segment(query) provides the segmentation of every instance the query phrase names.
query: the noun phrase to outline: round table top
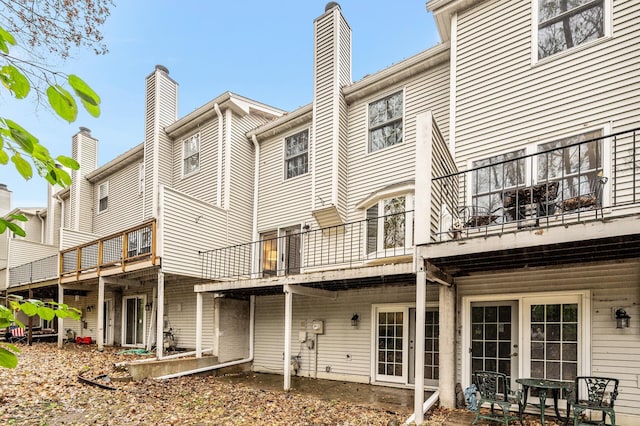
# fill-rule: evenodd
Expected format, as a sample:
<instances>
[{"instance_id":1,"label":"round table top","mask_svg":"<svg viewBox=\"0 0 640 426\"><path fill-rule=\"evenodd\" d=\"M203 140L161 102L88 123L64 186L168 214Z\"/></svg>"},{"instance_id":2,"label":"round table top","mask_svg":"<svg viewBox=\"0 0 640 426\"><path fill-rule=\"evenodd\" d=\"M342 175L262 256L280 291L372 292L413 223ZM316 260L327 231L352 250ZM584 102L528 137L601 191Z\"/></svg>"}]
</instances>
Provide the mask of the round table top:
<instances>
[{"instance_id":1,"label":"round table top","mask_svg":"<svg viewBox=\"0 0 640 426\"><path fill-rule=\"evenodd\" d=\"M553 389L567 389L572 386L572 382L568 381L554 380L535 378L520 378L515 380L516 382L528 387L540 388Z\"/></svg>"}]
</instances>

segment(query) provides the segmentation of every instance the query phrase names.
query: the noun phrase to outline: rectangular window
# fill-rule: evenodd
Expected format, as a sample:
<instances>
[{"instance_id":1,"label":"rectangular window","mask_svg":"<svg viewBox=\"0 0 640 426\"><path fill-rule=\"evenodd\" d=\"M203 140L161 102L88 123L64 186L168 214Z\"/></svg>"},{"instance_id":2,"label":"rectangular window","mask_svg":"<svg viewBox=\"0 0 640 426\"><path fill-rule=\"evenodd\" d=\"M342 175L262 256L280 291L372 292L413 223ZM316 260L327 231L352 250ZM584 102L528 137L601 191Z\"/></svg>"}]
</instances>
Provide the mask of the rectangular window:
<instances>
[{"instance_id":1,"label":"rectangular window","mask_svg":"<svg viewBox=\"0 0 640 426\"><path fill-rule=\"evenodd\" d=\"M596 39L604 37L605 33L605 0L538 0L538 20L537 24L538 32L537 36L538 42L538 60Z\"/></svg>"},{"instance_id":2,"label":"rectangular window","mask_svg":"<svg viewBox=\"0 0 640 426\"><path fill-rule=\"evenodd\" d=\"M378 101L369 104L368 109L369 151L372 152L403 142L403 93L399 92Z\"/></svg>"},{"instance_id":3,"label":"rectangular window","mask_svg":"<svg viewBox=\"0 0 640 426\"><path fill-rule=\"evenodd\" d=\"M287 179L308 173L308 130L305 130L285 138L285 175Z\"/></svg>"},{"instance_id":4,"label":"rectangular window","mask_svg":"<svg viewBox=\"0 0 640 426\"><path fill-rule=\"evenodd\" d=\"M502 206L504 190L523 185L525 181L525 160L521 157L525 155L525 150L522 149L515 151L472 162L473 173L472 178L472 206L474 211L471 215L487 214Z\"/></svg>"},{"instance_id":5,"label":"rectangular window","mask_svg":"<svg viewBox=\"0 0 640 426\"><path fill-rule=\"evenodd\" d=\"M541 183L555 181L559 182L559 192L562 200L569 200L575 197L581 197L591 194L601 198L601 194L597 194L597 187L603 172L603 150L602 129L589 132L538 145L538 152L542 153L537 160L537 182ZM601 202L600 198L597 202Z\"/></svg>"},{"instance_id":6,"label":"rectangular window","mask_svg":"<svg viewBox=\"0 0 640 426\"><path fill-rule=\"evenodd\" d=\"M366 210L366 217L367 221L366 228L366 239L367 253L370 254L378 252L383 252L389 255L398 255L403 253L403 250L396 250L406 248L412 244L412 216L408 216L407 203L411 203L413 200L403 196L393 198L381 200ZM378 214L382 211L382 215Z\"/></svg>"},{"instance_id":7,"label":"rectangular window","mask_svg":"<svg viewBox=\"0 0 640 426\"><path fill-rule=\"evenodd\" d=\"M108 182L103 182L105 183L100 184L98 188L98 213L105 211L108 207L108 201L109 187Z\"/></svg>"},{"instance_id":8,"label":"rectangular window","mask_svg":"<svg viewBox=\"0 0 640 426\"><path fill-rule=\"evenodd\" d=\"M200 139L200 135L196 134L183 141L183 176L186 176L199 170L199 161Z\"/></svg>"}]
</instances>

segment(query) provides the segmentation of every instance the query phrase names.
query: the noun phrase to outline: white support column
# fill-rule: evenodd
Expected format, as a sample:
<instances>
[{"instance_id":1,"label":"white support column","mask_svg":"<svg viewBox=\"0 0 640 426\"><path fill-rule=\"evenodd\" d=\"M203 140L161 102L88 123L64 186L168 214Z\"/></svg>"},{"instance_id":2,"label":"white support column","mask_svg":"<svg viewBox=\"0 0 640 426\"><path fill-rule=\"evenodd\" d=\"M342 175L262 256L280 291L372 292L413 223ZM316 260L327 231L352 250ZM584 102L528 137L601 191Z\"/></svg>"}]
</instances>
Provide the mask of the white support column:
<instances>
[{"instance_id":1,"label":"white support column","mask_svg":"<svg viewBox=\"0 0 640 426\"><path fill-rule=\"evenodd\" d=\"M291 342L292 320L292 310L293 294L289 289L287 285L284 286L285 298L285 308L284 351L284 390L289 391L291 387Z\"/></svg>"},{"instance_id":2,"label":"white support column","mask_svg":"<svg viewBox=\"0 0 640 426\"><path fill-rule=\"evenodd\" d=\"M64 322L63 318L57 316L58 331L57 344L58 348L62 348L64 340L66 334L64 328ZM58 284L58 303L64 303L64 287L60 284Z\"/></svg>"},{"instance_id":3,"label":"white support column","mask_svg":"<svg viewBox=\"0 0 640 426\"><path fill-rule=\"evenodd\" d=\"M164 316L164 273L159 270L157 278L157 303L156 326L156 355L158 359L162 359L163 355L164 337L164 326L163 322Z\"/></svg>"},{"instance_id":4,"label":"white support column","mask_svg":"<svg viewBox=\"0 0 640 426\"><path fill-rule=\"evenodd\" d=\"M454 286L439 285L439 375L440 405L446 408L455 408L455 384L456 380L455 361L455 324L456 320L455 309L455 290Z\"/></svg>"},{"instance_id":5,"label":"white support column","mask_svg":"<svg viewBox=\"0 0 640 426\"><path fill-rule=\"evenodd\" d=\"M424 420L423 406L424 404L424 360L425 338L425 321L426 299L426 272L424 262L423 259L418 266L418 270L416 274L416 310L414 354L415 353L415 392L414 401L415 423L420 426Z\"/></svg>"},{"instance_id":6,"label":"white support column","mask_svg":"<svg viewBox=\"0 0 640 426\"><path fill-rule=\"evenodd\" d=\"M196 358L202 358L202 326L203 304L203 297L201 292L196 292L196 322L195 326L196 338L196 349L195 347L196 354Z\"/></svg>"},{"instance_id":7,"label":"white support column","mask_svg":"<svg viewBox=\"0 0 640 426\"><path fill-rule=\"evenodd\" d=\"M99 277L98 286L97 316L97 332L96 339L98 347L98 351L102 352L104 349L104 302L105 280L103 277Z\"/></svg>"}]
</instances>

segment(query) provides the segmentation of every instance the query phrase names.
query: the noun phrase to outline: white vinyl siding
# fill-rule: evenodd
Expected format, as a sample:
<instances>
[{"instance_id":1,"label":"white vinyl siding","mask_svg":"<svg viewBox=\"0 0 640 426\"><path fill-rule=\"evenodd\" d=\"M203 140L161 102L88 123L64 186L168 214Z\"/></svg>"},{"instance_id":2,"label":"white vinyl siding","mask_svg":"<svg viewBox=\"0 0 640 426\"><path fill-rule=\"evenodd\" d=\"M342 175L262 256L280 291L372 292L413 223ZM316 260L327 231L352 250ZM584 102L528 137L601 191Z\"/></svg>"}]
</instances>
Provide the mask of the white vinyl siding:
<instances>
[{"instance_id":1,"label":"white vinyl siding","mask_svg":"<svg viewBox=\"0 0 640 426\"><path fill-rule=\"evenodd\" d=\"M109 194L109 183L108 181L98 185L98 194L97 199L98 197L97 209L98 213L106 212L108 208Z\"/></svg>"},{"instance_id":2,"label":"white vinyl siding","mask_svg":"<svg viewBox=\"0 0 640 426\"><path fill-rule=\"evenodd\" d=\"M640 95L640 63L634 59L636 47L640 41L640 28L634 24L640 15L640 2L628 1L613 2L613 36L583 47L552 61L543 61L532 67L530 57L531 2L485 2L458 15L456 119L456 157L458 166L463 170L471 159L486 157L515 149L535 140L554 140L570 134L577 134L585 125L596 126L611 123L610 132L617 132L637 126L637 100Z\"/></svg>"},{"instance_id":3,"label":"white vinyl siding","mask_svg":"<svg viewBox=\"0 0 640 426\"><path fill-rule=\"evenodd\" d=\"M195 329L196 317L196 295L193 290L193 285L178 281L165 284L165 317L166 321L164 325L165 330L171 328L176 340L178 348L195 349L196 343ZM202 344L202 349L214 348L215 332L216 328L214 312L214 306L215 300L212 294L208 293L203 293Z\"/></svg>"},{"instance_id":4,"label":"white vinyl siding","mask_svg":"<svg viewBox=\"0 0 640 426\"><path fill-rule=\"evenodd\" d=\"M182 141L182 176L185 177L199 171L200 167L200 134L198 133L193 135Z\"/></svg>"},{"instance_id":5,"label":"white vinyl siding","mask_svg":"<svg viewBox=\"0 0 640 426\"><path fill-rule=\"evenodd\" d=\"M586 346L591 353L582 355L590 357L591 370L585 373L598 376L616 377L621 380L620 394L616 404L616 414L640 415L640 409L637 405L637 370L640 365L640 326L638 322L634 323L633 318L640 315L640 309L635 303L633 296L640 278L640 263L637 259L626 261L604 262L556 267L542 267L521 271L517 270L504 272L476 273L470 276L457 277L458 304L466 296L512 295L516 297L525 296L531 291L543 295L547 292L561 292L565 294L589 290L591 306L589 311L591 334ZM623 307L632 318L631 327L623 330L617 330L612 308ZM458 363L468 352L468 348L458 347ZM458 370L457 381L461 381L461 370Z\"/></svg>"},{"instance_id":6,"label":"white vinyl siding","mask_svg":"<svg viewBox=\"0 0 640 426\"><path fill-rule=\"evenodd\" d=\"M138 191L139 195L144 193L145 175L145 167L144 162L138 164Z\"/></svg>"}]
</instances>

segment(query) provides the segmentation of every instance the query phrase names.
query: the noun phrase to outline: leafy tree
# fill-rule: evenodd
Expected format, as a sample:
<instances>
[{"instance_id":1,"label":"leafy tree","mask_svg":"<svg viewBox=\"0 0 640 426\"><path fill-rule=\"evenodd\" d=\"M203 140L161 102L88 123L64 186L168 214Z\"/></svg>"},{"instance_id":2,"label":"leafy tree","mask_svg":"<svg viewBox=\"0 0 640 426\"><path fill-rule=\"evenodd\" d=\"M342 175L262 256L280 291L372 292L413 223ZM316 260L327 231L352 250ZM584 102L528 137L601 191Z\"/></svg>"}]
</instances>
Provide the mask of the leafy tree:
<instances>
[{"instance_id":1,"label":"leafy tree","mask_svg":"<svg viewBox=\"0 0 640 426\"><path fill-rule=\"evenodd\" d=\"M46 104L60 117L69 122L75 121L78 113L77 99L91 116L98 117L100 113L100 98L86 82L76 75L59 72L49 61L56 57L63 60L69 57L72 48L91 47L97 55L108 52L102 41L103 37L99 29L109 15L113 0L0 0L0 43L0 81L10 95L19 100L25 99L31 94L39 104ZM71 184L71 177L62 166L75 171L80 167L75 160L64 155L52 156L47 148L31 133L3 112L0 116L0 165L9 165L9 160L25 180L32 178L34 169L51 184L56 184L65 187ZM24 231L13 221L25 221L24 216L16 215L7 220L0 218L0 234L8 229L24 237Z\"/></svg>"},{"instance_id":2,"label":"leafy tree","mask_svg":"<svg viewBox=\"0 0 640 426\"><path fill-rule=\"evenodd\" d=\"M24 325L14 317L13 311L19 310L29 317L36 315L46 320L51 320L56 317L61 318L69 318L77 320L81 319L81 311L65 304L61 304L53 301L44 302L32 299L24 300L18 296L11 296L10 304L10 308L0 305L0 328L6 328L14 324L24 329ZM21 351L13 344L5 342L0 342L0 367L9 368L16 368L18 361L17 354Z\"/></svg>"}]
</instances>

